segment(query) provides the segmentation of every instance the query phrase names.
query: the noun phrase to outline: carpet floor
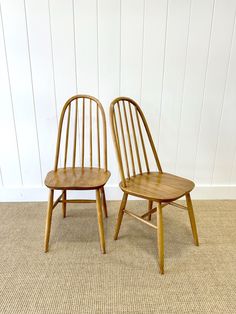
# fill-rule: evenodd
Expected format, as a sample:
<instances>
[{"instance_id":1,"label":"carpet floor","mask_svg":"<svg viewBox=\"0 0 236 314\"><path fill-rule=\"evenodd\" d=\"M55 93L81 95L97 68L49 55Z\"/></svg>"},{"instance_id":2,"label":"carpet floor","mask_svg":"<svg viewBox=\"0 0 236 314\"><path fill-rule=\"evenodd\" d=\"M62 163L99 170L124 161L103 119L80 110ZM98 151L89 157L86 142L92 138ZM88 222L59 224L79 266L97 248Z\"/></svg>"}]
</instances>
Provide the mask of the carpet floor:
<instances>
[{"instance_id":1,"label":"carpet floor","mask_svg":"<svg viewBox=\"0 0 236 314\"><path fill-rule=\"evenodd\" d=\"M69 204L68 209L68 217L63 219L59 206L54 210L49 251L46 255L43 251L44 227L46 211L46 203L0 203L0 313L146 313L236 313L236 201L193 201L200 242L199 248L193 245L190 225L186 211L168 206L164 208L165 240L165 275L160 275L157 269L156 231L125 215L118 241L112 240L119 202L108 202L109 217L105 221L107 255L100 254L95 204ZM148 205L142 201L129 201L127 208L142 212ZM154 213L152 220L156 221Z\"/></svg>"}]
</instances>

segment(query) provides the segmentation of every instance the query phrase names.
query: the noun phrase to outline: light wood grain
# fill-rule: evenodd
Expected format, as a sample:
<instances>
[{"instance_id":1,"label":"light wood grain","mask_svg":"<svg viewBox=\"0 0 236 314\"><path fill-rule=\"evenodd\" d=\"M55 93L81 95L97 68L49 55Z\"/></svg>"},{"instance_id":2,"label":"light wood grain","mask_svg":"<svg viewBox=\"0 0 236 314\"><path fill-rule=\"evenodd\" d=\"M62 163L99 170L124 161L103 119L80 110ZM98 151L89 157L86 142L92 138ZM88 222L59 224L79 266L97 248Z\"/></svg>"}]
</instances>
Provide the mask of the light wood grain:
<instances>
[{"instance_id":1,"label":"light wood grain","mask_svg":"<svg viewBox=\"0 0 236 314\"><path fill-rule=\"evenodd\" d=\"M126 179L126 183L124 187L121 181L120 188L125 192L132 195L154 201L164 201L162 202L169 201L178 199L183 196L184 196L186 192L190 192L194 188L194 184L192 181L173 175L166 173L151 172L149 173L143 173L142 175L138 175L134 176L129 179Z\"/></svg>"},{"instance_id":2,"label":"light wood grain","mask_svg":"<svg viewBox=\"0 0 236 314\"><path fill-rule=\"evenodd\" d=\"M45 252L49 251L48 250L49 241L51 228L52 213L53 207L53 202L54 190L50 190L49 195L48 206L47 210L46 223L45 233L44 248Z\"/></svg>"},{"instance_id":3,"label":"light wood grain","mask_svg":"<svg viewBox=\"0 0 236 314\"><path fill-rule=\"evenodd\" d=\"M101 201L101 197L99 189L97 189L96 192L96 198L97 210L98 226L100 241L101 250L104 255L105 253L105 241L104 230L103 223L102 210Z\"/></svg>"},{"instance_id":4,"label":"light wood grain","mask_svg":"<svg viewBox=\"0 0 236 314\"><path fill-rule=\"evenodd\" d=\"M196 245L198 245L198 241L196 225L191 201L190 194L195 185L192 181L178 176L163 172L160 163L157 153L147 122L141 109L135 101L127 97L118 97L110 104L110 119L113 138L115 146L119 169L121 177L120 188L124 193L119 212L115 232L114 239L117 239L124 213L142 222L151 227L157 229L157 244L159 260L159 269L161 274L164 274L164 241L163 208L170 204L174 206L186 209L186 207L177 203L172 202L186 195L187 207L194 239ZM138 197L148 200L148 211L140 216L130 211L125 209L128 195L132 195ZM155 171L150 171L148 159L145 144L149 144L156 162L156 167ZM148 217L148 220L151 220L151 214L157 211L157 227L143 218ZM123 125L125 125L129 149L129 152L126 148L126 143ZM118 112L121 131L119 133L116 117L116 112ZM142 168L140 154L142 150L145 163ZM136 132L133 114L134 109L136 114L136 124L138 131ZM144 143L144 138L142 132L143 128L149 143ZM132 177L130 174L128 159L131 160L132 170ZM123 108L123 115L124 123L122 122L121 107ZM153 201L157 202L158 206L153 208ZM127 176L125 176L124 163L126 167ZM146 167L147 173L141 170ZM130 113L128 118L127 111ZM125 110L128 105L128 111ZM120 147L123 143L123 149ZM133 157L136 152L136 158ZM136 159L137 165L134 164ZM129 153L129 158L126 156ZM138 142L138 135L140 140Z\"/></svg>"},{"instance_id":5,"label":"light wood grain","mask_svg":"<svg viewBox=\"0 0 236 314\"><path fill-rule=\"evenodd\" d=\"M151 211L153 206L153 201L150 201L149 199L148 204L148 209L149 213L148 218L149 222L151 219L151 213L152 215Z\"/></svg>"},{"instance_id":6,"label":"light wood grain","mask_svg":"<svg viewBox=\"0 0 236 314\"><path fill-rule=\"evenodd\" d=\"M101 187L101 192L102 204L104 212L105 217L107 218L108 216L107 206L105 192L104 187Z\"/></svg>"},{"instance_id":7,"label":"light wood grain","mask_svg":"<svg viewBox=\"0 0 236 314\"><path fill-rule=\"evenodd\" d=\"M159 270L161 274L164 274L164 227L163 222L162 207L160 202L158 202L157 213L157 224L158 228L157 229L157 240L158 248L159 266Z\"/></svg>"},{"instance_id":8,"label":"light wood grain","mask_svg":"<svg viewBox=\"0 0 236 314\"><path fill-rule=\"evenodd\" d=\"M105 253L105 242L101 209L102 207L107 218L107 210L104 186L110 177L110 173L107 169L107 143L106 122L104 110L100 102L94 97L87 95L77 95L70 98L65 104L62 110L59 123L54 169L48 173L45 179L45 184L51 191L48 203L48 207L45 234L45 252L48 251L48 247L50 232L52 214L52 210L56 207L58 203L62 203L62 209L63 217L66 218L66 203L94 203L94 200L81 200L67 199L67 190L96 190L96 198L100 240L101 244L102 252ZM63 129L63 124L66 116L67 117L65 133L64 168L58 168L60 154L63 154L61 144ZM93 134L97 132L98 167L93 167ZM54 190L62 190L63 192L53 204L53 196ZM72 157L71 166L68 165L69 162L68 157L69 143L72 143ZM94 106L96 109L97 131L94 126L93 119ZM81 142L81 152L77 152L77 140L80 136ZM85 154L85 144L89 142L89 154L87 158ZM81 153L81 164L77 166L77 155ZM86 123L86 106L89 105L89 117ZM103 142L102 140L103 149L101 150L100 133L100 128L103 135ZM74 123L74 127L70 135L70 124L72 120ZM103 151L103 167L101 167L101 151ZM90 138L86 139L86 128L89 128L88 133ZM79 116L83 118L79 124ZM72 134L72 141L68 140ZM88 163L89 167L85 167L88 159ZM81 134L78 125L81 125ZM101 198L102 196L102 206L101 208ZM98 121L101 117L101 123ZM74 117L70 116L74 113ZM81 114L78 113L81 109Z\"/></svg>"},{"instance_id":9,"label":"light wood grain","mask_svg":"<svg viewBox=\"0 0 236 314\"><path fill-rule=\"evenodd\" d=\"M62 189L73 190L79 190L94 189L99 188L104 185L105 185L110 176L110 172L103 169L86 167L79 167L75 168L71 167L65 168L67 169L62 168L58 168L57 171L52 171L47 174L45 181L45 185L50 188L62 190Z\"/></svg>"},{"instance_id":10,"label":"light wood grain","mask_svg":"<svg viewBox=\"0 0 236 314\"><path fill-rule=\"evenodd\" d=\"M128 195L127 193L124 193L123 196L120 207L119 211L116 225L115 229L114 240L117 240L120 228L124 213L124 210L126 206Z\"/></svg>"},{"instance_id":11,"label":"light wood grain","mask_svg":"<svg viewBox=\"0 0 236 314\"><path fill-rule=\"evenodd\" d=\"M186 199L188 210L190 222L192 230L194 241L195 245L198 246L199 246L199 243L197 229L195 219L192 203L191 198L189 193L186 194Z\"/></svg>"}]
</instances>

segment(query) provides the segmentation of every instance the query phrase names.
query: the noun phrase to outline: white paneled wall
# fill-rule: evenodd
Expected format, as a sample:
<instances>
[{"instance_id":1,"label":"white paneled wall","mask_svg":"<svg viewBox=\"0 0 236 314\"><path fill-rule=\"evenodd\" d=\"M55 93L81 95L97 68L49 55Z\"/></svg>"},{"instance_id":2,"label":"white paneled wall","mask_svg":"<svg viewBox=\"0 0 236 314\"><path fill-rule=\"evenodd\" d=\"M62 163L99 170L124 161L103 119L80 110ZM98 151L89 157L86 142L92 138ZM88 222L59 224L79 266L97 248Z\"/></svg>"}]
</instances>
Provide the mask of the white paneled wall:
<instances>
[{"instance_id":1,"label":"white paneled wall","mask_svg":"<svg viewBox=\"0 0 236 314\"><path fill-rule=\"evenodd\" d=\"M99 98L103 104L109 121L109 104L112 99L120 95L130 96L140 103L150 125L164 171L175 173L195 180L197 187L193 196L197 198L236 198L236 33L235 28L236 0L50 0L1 0L0 15L0 186L0 201L25 200L46 200L47 192L43 185L44 176L52 168L55 148L58 119L63 104L69 97L77 93L87 93ZM119 179L108 122L108 133L109 165L112 175L107 187L108 198L119 198L118 185Z\"/></svg>"}]
</instances>

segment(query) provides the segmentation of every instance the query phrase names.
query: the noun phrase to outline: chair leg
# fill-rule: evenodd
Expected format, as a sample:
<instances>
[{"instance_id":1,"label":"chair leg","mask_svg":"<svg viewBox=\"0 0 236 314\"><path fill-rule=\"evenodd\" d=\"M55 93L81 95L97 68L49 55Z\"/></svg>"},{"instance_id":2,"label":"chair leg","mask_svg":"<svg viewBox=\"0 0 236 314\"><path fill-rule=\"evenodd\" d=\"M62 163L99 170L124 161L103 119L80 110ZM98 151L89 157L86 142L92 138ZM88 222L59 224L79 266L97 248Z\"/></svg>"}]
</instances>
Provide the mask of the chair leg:
<instances>
[{"instance_id":1,"label":"chair leg","mask_svg":"<svg viewBox=\"0 0 236 314\"><path fill-rule=\"evenodd\" d=\"M66 202L62 202L62 210L63 218L66 218ZM66 190L64 190L63 193L62 197L62 201L66 201Z\"/></svg>"},{"instance_id":2,"label":"chair leg","mask_svg":"<svg viewBox=\"0 0 236 314\"><path fill-rule=\"evenodd\" d=\"M148 201L148 211L150 211L153 207L153 201ZM149 222L151 219L151 213L149 213L148 218Z\"/></svg>"},{"instance_id":3,"label":"chair leg","mask_svg":"<svg viewBox=\"0 0 236 314\"><path fill-rule=\"evenodd\" d=\"M98 225L100 241L101 250L104 255L105 253L105 238L104 234L103 219L102 210L101 201L101 197L99 189L97 189L96 192L96 201L97 211Z\"/></svg>"},{"instance_id":4,"label":"chair leg","mask_svg":"<svg viewBox=\"0 0 236 314\"><path fill-rule=\"evenodd\" d=\"M191 227L194 240L195 245L198 246L199 246L198 236L196 224L194 214L191 198L189 193L187 193L186 196L186 200L188 211Z\"/></svg>"},{"instance_id":5,"label":"chair leg","mask_svg":"<svg viewBox=\"0 0 236 314\"><path fill-rule=\"evenodd\" d=\"M124 193L123 196L120 207L119 211L116 225L115 229L114 240L117 240L120 228L124 213L124 210L126 206L128 195L127 193Z\"/></svg>"},{"instance_id":6,"label":"chair leg","mask_svg":"<svg viewBox=\"0 0 236 314\"><path fill-rule=\"evenodd\" d=\"M45 232L44 248L45 252L48 252L48 247L50 234L51 226L52 214L53 202L54 190L50 190L49 195L47 211L46 223Z\"/></svg>"},{"instance_id":7,"label":"chair leg","mask_svg":"<svg viewBox=\"0 0 236 314\"><path fill-rule=\"evenodd\" d=\"M107 218L108 216L107 208L106 199L104 187L102 187L101 190L102 204L105 217Z\"/></svg>"},{"instance_id":8,"label":"chair leg","mask_svg":"<svg viewBox=\"0 0 236 314\"><path fill-rule=\"evenodd\" d=\"M159 270L161 274L164 274L164 228L163 223L162 208L161 203L158 202L157 207L157 244L158 248L159 264Z\"/></svg>"}]
</instances>

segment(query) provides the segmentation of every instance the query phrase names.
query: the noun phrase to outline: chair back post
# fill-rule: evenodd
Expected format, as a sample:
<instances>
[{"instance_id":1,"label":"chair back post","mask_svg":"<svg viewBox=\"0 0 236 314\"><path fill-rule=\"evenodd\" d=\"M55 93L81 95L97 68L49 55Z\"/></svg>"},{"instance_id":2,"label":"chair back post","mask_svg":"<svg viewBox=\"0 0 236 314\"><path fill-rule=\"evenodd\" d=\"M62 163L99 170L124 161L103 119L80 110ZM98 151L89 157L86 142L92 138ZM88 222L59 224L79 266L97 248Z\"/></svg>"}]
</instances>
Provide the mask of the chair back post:
<instances>
[{"instance_id":1,"label":"chair back post","mask_svg":"<svg viewBox=\"0 0 236 314\"><path fill-rule=\"evenodd\" d=\"M119 168L119 170L122 181L123 186L126 186L126 184L124 172L122 160L120 148L119 137L117 133L117 126L114 109L114 106L116 102L115 100L111 103L110 108L110 122L112 133L113 140L115 145L115 149L117 157Z\"/></svg>"},{"instance_id":2,"label":"chair back post","mask_svg":"<svg viewBox=\"0 0 236 314\"><path fill-rule=\"evenodd\" d=\"M103 125L103 145L104 163L104 170L107 171L107 132L106 119L104 109L102 105L99 100L96 100L96 101L101 113ZM99 121L98 110L97 111L97 125L99 125ZM97 130L97 135L99 135L99 130ZM100 152L100 145L98 145L98 148ZM99 158L100 160L100 154L98 154ZM100 169L100 166L99 167Z\"/></svg>"}]
</instances>

